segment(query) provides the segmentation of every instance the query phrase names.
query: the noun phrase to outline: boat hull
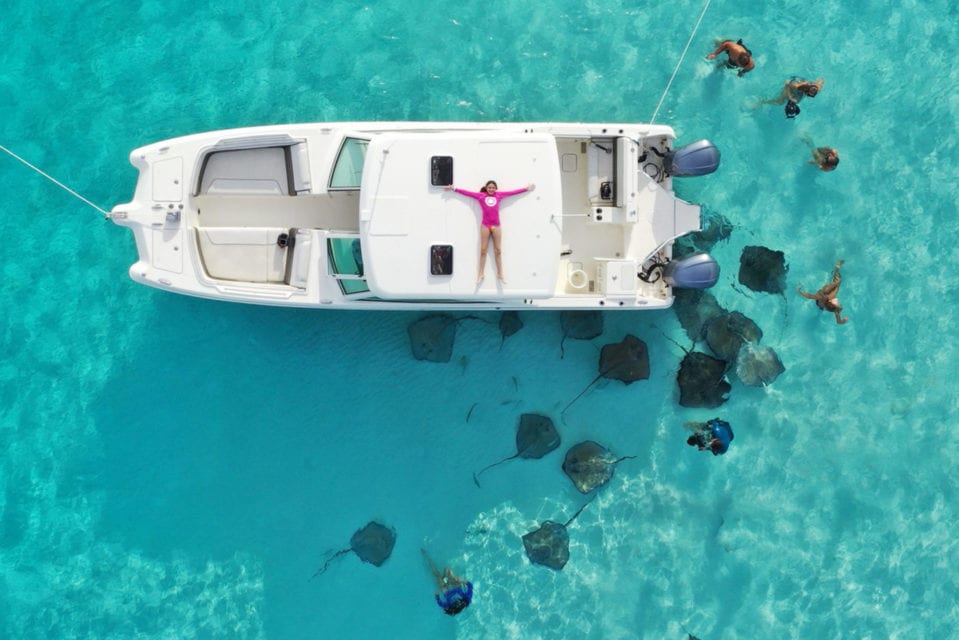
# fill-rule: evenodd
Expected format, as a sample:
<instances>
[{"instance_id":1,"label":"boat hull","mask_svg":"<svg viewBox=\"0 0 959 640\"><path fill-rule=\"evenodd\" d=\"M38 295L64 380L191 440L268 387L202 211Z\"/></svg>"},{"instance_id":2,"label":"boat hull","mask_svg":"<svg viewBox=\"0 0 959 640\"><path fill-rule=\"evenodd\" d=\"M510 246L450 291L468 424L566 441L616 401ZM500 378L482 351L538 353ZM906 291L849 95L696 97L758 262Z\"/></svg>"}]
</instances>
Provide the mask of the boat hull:
<instances>
[{"instance_id":1,"label":"boat hull","mask_svg":"<svg viewBox=\"0 0 959 640\"><path fill-rule=\"evenodd\" d=\"M163 141L134 150L129 159L140 172L133 200L113 208L109 218L133 231L139 258L128 271L134 281L170 292L224 301L277 306L355 309L517 310L524 309L664 309L673 303L671 284L638 278L648 265L669 263L674 239L700 228L700 208L677 197L661 160L673 146L674 132L664 125L583 123L382 123L350 122L278 125L209 132ZM484 271L480 273L481 212L476 200L449 190L450 186L475 192L491 178L505 191L534 187L500 202L503 281L496 269L495 248L490 244Z\"/></svg>"}]
</instances>

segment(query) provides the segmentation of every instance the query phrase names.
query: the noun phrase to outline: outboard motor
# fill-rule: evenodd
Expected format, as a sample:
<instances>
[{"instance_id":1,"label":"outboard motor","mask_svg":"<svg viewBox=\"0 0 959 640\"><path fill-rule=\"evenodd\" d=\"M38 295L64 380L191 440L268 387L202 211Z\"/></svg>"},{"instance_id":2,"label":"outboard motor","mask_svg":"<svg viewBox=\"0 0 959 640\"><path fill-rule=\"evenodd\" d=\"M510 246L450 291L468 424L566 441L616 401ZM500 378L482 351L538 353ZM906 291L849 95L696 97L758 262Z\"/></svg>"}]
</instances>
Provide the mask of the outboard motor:
<instances>
[{"instance_id":1,"label":"outboard motor","mask_svg":"<svg viewBox=\"0 0 959 640\"><path fill-rule=\"evenodd\" d=\"M666 283L675 287L698 289L705 289L714 286L719 279L720 269L718 264L710 255L703 253L698 253L679 260L670 261L663 270L663 278Z\"/></svg>"},{"instance_id":2,"label":"outboard motor","mask_svg":"<svg viewBox=\"0 0 959 640\"><path fill-rule=\"evenodd\" d=\"M721 154L718 148L705 138L667 152L663 162L664 168L667 174L676 177L691 177L705 175L713 172L719 167Z\"/></svg>"}]
</instances>

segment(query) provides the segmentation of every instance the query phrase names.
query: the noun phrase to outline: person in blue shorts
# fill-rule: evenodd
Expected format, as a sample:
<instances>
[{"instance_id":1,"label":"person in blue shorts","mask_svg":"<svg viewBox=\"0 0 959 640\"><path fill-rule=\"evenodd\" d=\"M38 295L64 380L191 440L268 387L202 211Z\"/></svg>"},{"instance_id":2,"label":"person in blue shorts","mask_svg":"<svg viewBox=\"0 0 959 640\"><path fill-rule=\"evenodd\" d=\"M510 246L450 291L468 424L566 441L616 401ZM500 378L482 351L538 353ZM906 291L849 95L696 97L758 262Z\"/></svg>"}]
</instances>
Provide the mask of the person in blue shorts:
<instances>
[{"instance_id":1,"label":"person in blue shorts","mask_svg":"<svg viewBox=\"0 0 959 640\"><path fill-rule=\"evenodd\" d=\"M448 615L453 616L459 614L470 605L473 594L473 583L456 576L448 566L441 573L424 549L420 549L428 563L440 590L433 593L437 604Z\"/></svg>"},{"instance_id":2,"label":"person in blue shorts","mask_svg":"<svg viewBox=\"0 0 959 640\"><path fill-rule=\"evenodd\" d=\"M700 450L709 450L714 456L725 454L734 436L730 424L718 418L714 418L704 423L688 423L687 427L694 429L695 433L687 439L687 445L695 446Z\"/></svg>"}]
</instances>

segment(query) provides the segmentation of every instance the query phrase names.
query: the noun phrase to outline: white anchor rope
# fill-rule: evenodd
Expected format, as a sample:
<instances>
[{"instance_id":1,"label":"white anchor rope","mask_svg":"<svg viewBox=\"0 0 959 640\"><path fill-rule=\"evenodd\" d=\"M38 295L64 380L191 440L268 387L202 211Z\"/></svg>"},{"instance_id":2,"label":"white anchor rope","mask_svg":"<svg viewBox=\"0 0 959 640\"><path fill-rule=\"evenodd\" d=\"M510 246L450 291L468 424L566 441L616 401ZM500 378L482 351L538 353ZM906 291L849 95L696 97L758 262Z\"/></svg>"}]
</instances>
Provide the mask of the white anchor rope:
<instances>
[{"instance_id":1,"label":"white anchor rope","mask_svg":"<svg viewBox=\"0 0 959 640\"><path fill-rule=\"evenodd\" d=\"M103 209L73 190L35 166L21 157L14 153L4 146L0 145L1 150L55 184L80 200L92 207L106 216L110 213Z\"/></svg>"},{"instance_id":2,"label":"white anchor rope","mask_svg":"<svg viewBox=\"0 0 959 640\"><path fill-rule=\"evenodd\" d=\"M654 121L668 93L682 63L693 39L709 7L711 0L707 0L699 17L691 33L679 60L676 65L663 93L650 120L651 125Z\"/></svg>"}]
</instances>

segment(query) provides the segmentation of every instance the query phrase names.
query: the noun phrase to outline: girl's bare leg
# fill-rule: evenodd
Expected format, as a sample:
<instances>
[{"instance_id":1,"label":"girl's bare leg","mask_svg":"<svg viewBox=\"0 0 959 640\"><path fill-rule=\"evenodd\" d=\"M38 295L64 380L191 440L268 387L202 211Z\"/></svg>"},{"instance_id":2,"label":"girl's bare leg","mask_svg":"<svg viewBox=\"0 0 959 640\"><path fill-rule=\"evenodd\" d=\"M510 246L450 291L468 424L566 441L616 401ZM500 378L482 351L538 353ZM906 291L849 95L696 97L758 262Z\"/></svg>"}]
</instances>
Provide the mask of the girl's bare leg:
<instances>
[{"instance_id":1,"label":"girl's bare leg","mask_svg":"<svg viewBox=\"0 0 959 640\"><path fill-rule=\"evenodd\" d=\"M491 234L490 233L490 229L482 224L481 229L480 258L478 275L477 278L477 284L481 283L485 276L485 268L488 246Z\"/></svg>"},{"instance_id":2,"label":"girl's bare leg","mask_svg":"<svg viewBox=\"0 0 959 640\"><path fill-rule=\"evenodd\" d=\"M497 226L492 229L492 236L494 248L494 256L498 277L501 282L506 283L502 265L501 242L501 238L502 234L501 227Z\"/></svg>"},{"instance_id":3,"label":"girl's bare leg","mask_svg":"<svg viewBox=\"0 0 959 640\"><path fill-rule=\"evenodd\" d=\"M841 281L840 268L844 261L840 259L834 266L833 275L832 277L834 282L838 284Z\"/></svg>"},{"instance_id":4,"label":"girl's bare leg","mask_svg":"<svg viewBox=\"0 0 959 640\"><path fill-rule=\"evenodd\" d=\"M444 588L443 576L432 560L428 555L425 549L421 549L422 554L428 563L431 570L437 581L439 587L442 589Z\"/></svg>"}]
</instances>

